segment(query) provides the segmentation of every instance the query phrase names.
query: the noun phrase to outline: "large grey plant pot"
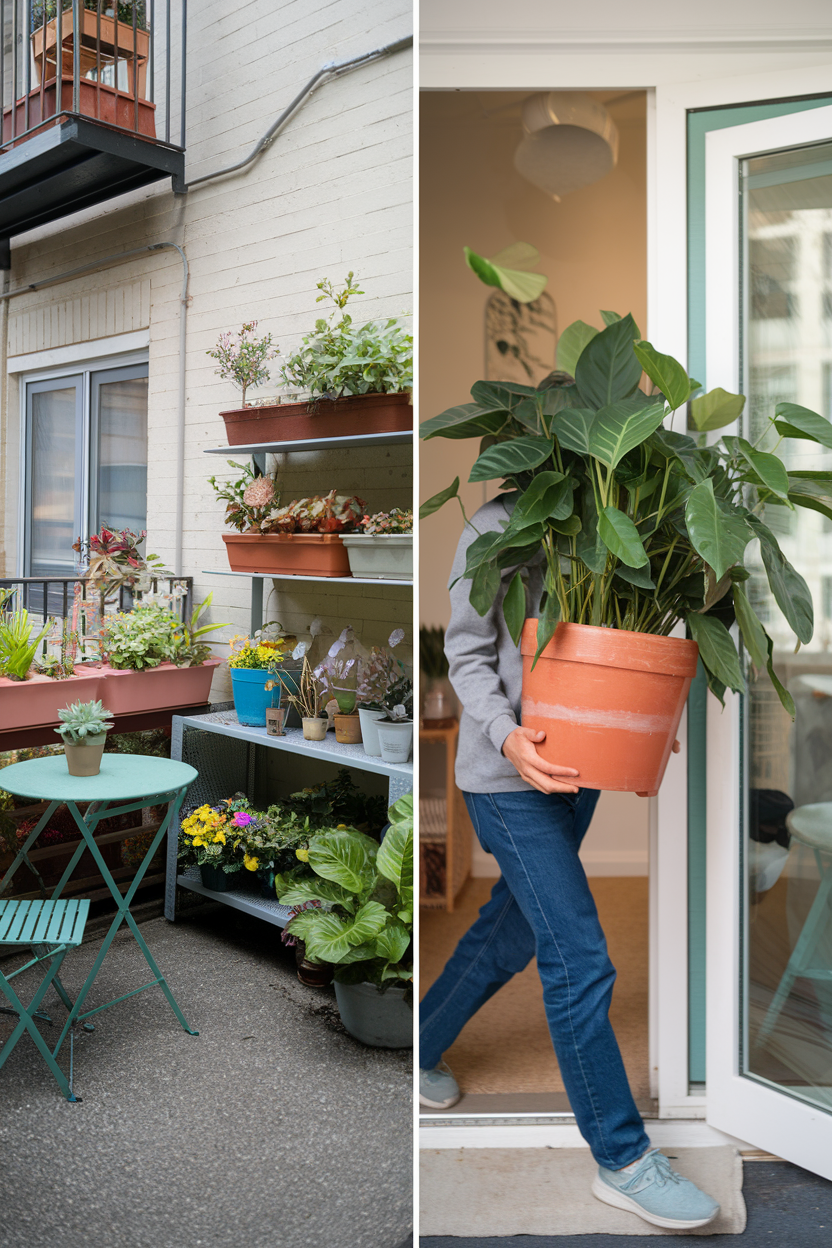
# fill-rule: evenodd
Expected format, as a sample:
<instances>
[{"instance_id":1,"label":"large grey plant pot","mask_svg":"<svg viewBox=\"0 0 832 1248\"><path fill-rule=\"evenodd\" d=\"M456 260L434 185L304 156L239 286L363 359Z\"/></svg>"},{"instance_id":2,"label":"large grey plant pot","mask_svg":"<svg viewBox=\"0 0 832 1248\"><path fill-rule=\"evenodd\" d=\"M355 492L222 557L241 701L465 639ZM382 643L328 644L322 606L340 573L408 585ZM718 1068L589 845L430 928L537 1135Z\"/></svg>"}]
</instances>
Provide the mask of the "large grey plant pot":
<instances>
[{"instance_id":1,"label":"large grey plant pot","mask_svg":"<svg viewBox=\"0 0 832 1248\"><path fill-rule=\"evenodd\" d=\"M395 983L383 993L372 983L348 984L335 981L335 993L342 1021L350 1034L362 1042L373 1047L413 1048L413 1009L411 1004L405 1001L406 985Z\"/></svg>"}]
</instances>

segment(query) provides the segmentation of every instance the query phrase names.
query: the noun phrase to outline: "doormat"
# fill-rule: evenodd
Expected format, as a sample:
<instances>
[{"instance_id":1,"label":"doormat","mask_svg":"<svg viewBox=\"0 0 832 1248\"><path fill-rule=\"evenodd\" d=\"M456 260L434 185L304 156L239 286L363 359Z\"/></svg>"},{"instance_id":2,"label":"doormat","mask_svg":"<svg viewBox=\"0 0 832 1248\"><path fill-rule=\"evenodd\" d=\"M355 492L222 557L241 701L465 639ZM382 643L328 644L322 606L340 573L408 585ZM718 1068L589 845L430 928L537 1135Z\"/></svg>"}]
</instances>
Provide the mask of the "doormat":
<instances>
[{"instance_id":1,"label":"doormat","mask_svg":"<svg viewBox=\"0 0 832 1248\"><path fill-rule=\"evenodd\" d=\"M421 1235L470 1237L530 1235L549 1236L592 1234L641 1235L687 1235L742 1234L746 1224L746 1211L742 1193L742 1161L736 1149L726 1146L664 1150L675 1168L720 1202L721 1212L711 1224L697 1231L670 1231L653 1226L636 1215L609 1206L592 1196L591 1184L597 1168L588 1149L532 1148L422 1150L420 1154Z\"/></svg>"}]
</instances>

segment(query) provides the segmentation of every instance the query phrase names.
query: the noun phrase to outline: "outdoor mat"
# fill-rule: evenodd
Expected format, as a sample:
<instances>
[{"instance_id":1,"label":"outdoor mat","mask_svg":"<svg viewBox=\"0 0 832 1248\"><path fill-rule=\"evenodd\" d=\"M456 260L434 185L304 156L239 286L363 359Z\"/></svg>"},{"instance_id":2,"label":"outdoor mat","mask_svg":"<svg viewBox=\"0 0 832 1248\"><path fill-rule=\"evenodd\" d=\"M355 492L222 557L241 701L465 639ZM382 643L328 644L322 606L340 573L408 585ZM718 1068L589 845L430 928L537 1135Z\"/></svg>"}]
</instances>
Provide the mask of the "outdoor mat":
<instances>
[{"instance_id":1,"label":"outdoor mat","mask_svg":"<svg viewBox=\"0 0 832 1248\"><path fill-rule=\"evenodd\" d=\"M722 1210L712 1224L698 1231L676 1232L654 1227L637 1216L599 1202L590 1191L596 1167L588 1149L532 1148L422 1150L420 1154L421 1236L482 1236L615 1234L620 1235L742 1234L746 1225L746 1209L742 1194L742 1161L736 1149L726 1146L666 1150L676 1169L718 1200Z\"/></svg>"}]
</instances>

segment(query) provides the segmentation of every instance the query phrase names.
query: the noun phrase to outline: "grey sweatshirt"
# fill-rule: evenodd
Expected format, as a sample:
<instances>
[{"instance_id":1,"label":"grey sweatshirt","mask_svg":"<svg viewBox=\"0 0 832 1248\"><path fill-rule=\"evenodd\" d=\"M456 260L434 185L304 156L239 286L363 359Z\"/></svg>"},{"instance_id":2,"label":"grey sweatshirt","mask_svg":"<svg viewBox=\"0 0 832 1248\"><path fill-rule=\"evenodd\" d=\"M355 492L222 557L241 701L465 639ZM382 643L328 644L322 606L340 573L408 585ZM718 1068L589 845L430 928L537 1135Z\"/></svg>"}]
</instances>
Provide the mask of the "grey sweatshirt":
<instances>
[{"instance_id":1,"label":"grey sweatshirt","mask_svg":"<svg viewBox=\"0 0 832 1248\"><path fill-rule=\"evenodd\" d=\"M502 612L502 602L516 567L503 569L500 589L494 603L484 618L469 603L470 580L460 579L465 569L467 548L480 533L499 531L510 517L517 495L504 495L484 505L467 525L459 542L450 577L451 618L445 636L445 649L449 662L449 678L462 706L456 764L457 787L468 792L491 793L531 789L501 751L505 739L520 723L522 660L518 646L511 639ZM527 587L527 616L537 617L542 590L543 553L530 566Z\"/></svg>"}]
</instances>

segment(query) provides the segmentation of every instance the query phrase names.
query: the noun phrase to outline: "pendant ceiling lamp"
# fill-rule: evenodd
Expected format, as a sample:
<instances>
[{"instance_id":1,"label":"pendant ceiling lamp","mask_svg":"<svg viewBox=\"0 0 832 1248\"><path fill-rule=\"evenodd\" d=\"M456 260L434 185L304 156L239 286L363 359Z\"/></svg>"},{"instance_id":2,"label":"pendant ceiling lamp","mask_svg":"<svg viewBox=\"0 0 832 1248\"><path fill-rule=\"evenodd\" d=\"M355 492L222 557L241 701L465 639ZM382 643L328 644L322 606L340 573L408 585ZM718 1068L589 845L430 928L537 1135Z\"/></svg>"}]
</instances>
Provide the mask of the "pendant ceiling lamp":
<instances>
[{"instance_id":1,"label":"pendant ceiling lamp","mask_svg":"<svg viewBox=\"0 0 832 1248\"><path fill-rule=\"evenodd\" d=\"M601 103L583 92L538 92L525 100L522 109L523 137L514 155L515 167L523 177L558 201L564 195L598 181L614 168L618 154L618 131L609 114Z\"/></svg>"}]
</instances>

